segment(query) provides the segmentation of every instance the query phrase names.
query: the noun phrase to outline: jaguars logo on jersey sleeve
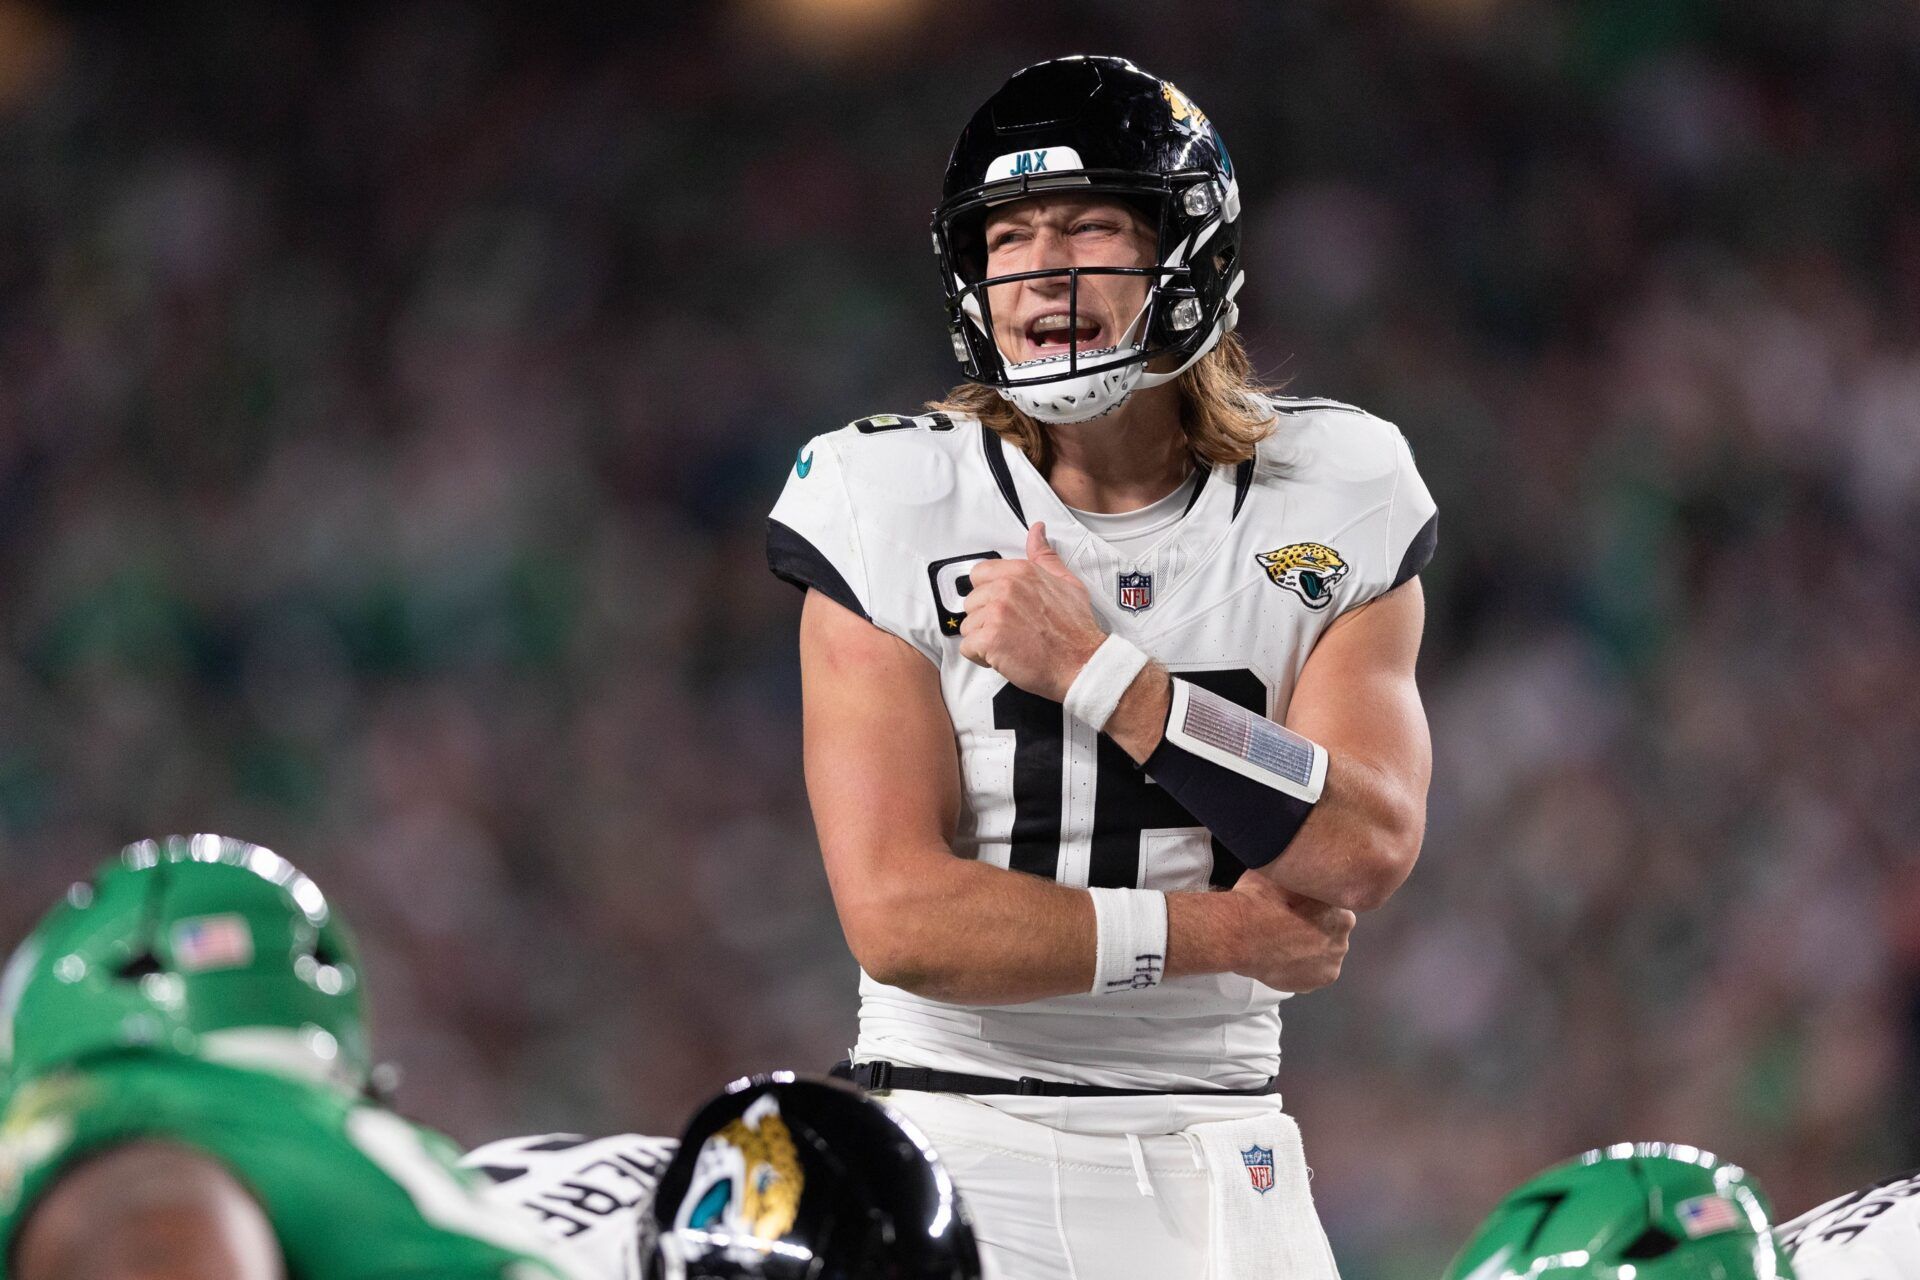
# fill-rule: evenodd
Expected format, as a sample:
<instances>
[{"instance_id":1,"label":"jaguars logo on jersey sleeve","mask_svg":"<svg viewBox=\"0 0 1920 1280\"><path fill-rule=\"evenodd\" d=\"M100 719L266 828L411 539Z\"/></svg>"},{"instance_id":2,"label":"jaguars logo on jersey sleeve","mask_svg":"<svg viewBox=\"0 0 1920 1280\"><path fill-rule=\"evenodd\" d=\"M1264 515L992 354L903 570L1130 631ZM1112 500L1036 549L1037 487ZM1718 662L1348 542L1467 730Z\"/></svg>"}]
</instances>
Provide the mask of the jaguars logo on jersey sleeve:
<instances>
[{"instance_id":1,"label":"jaguars logo on jersey sleeve","mask_svg":"<svg viewBox=\"0 0 1920 1280\"><path fill-rule=\"evenodd\" d=\"M1334 589L1349 572L1348 564L1332 547L1316 542L1299 542L1268 552L1257 553L1256 558L1275 584L1295 594L1310 610L1323 610L1332 602Z\"/></svg>"}]
</instances>

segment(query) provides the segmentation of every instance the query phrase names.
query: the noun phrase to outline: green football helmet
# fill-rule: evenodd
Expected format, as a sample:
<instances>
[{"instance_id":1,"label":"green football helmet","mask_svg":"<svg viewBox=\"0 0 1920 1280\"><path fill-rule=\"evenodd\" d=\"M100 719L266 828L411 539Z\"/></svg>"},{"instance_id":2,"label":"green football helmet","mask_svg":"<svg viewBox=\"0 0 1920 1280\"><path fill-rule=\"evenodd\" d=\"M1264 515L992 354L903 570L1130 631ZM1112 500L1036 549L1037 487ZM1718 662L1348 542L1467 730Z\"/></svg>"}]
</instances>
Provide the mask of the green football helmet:
<instances>
[{"instance_id":1,"label":"green football helmet","mask_svg":"<svg viewBox=\"0 0 1920 1280\"><path fill-rule=\"evenodd\" d=\"M128 845L89 881L74 885L0 970L0 1081L10 1086L97 1054L133 1049L175 1053L328 1081L354 1091L366 1089L371 1073L358 954L350 934L314 883L273 851L216 835L194 835Z\"/></svg>"},{"instance_id":2,"label":"green football helmet","mask_svg":"<svg viewBox=\"0 0 1920 1280\"><path fill-rule=\"evenodd\" d=\"M1770 1207L1758 1184L1740 1168L1690 1146L1660 1143L1620 1144L1595 1150L1544 1172L1509 1194L1445 1272L1445 1280L1791 1280L1795 1272L1771 1236Z\"/></svg>"}]
</instances>

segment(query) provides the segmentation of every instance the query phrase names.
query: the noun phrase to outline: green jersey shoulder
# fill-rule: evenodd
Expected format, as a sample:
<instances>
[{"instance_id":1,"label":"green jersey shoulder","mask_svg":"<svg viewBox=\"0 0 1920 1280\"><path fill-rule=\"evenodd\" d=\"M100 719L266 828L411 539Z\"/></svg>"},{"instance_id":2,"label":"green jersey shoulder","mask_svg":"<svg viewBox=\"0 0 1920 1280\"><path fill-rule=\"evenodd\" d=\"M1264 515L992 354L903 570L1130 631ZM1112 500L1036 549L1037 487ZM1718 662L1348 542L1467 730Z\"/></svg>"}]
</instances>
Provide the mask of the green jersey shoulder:
<instances>
[{"instance_id":1,"label":"green jersey shoulder","mask_svg":"<svg viewBox=\"0 0 1920 1280\"><path fill-rule=\"evenodd\" d=\"M430 1276L461 1280L567 1280L530 1225L488 1209L462 1170L453 1143L384 1109L322 1085L182 1057L134 1052L99 1058L20 1084L0 1114L0 1280L4 1280L16 1237L37 1202L72 1164L117 1145L143 1140L177 1143L217 1159L256 1196L280 1243L290 1280L387 1280Z\"/></svg>"}]
</instances>

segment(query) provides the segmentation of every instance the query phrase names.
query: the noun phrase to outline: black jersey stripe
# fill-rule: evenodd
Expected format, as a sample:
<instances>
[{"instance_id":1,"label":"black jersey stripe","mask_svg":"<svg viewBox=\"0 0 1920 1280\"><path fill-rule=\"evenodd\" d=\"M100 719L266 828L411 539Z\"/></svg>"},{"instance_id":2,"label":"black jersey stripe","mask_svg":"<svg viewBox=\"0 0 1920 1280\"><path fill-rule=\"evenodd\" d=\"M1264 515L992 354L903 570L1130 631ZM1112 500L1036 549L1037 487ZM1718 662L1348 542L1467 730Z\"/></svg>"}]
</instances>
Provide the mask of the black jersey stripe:
<instances>
[{"instance_id":1,"label":"black jersey stripe","mask_svg":"<svg viewBox=\"0 0 1920 1280\"><path fill-rule=\"evenodd\" d=\"M503 1184L518 1179L527 1173L528 1169L496 1165L480 1165L476 1170L495 1184Z\"/></svg>"},{"instance_id":2,"label":"black jersey stripe","mask_svg":"<svg viewBox=\"0 0 1920 1280\"><path fill-rule=\"evenodd\" d=\"M1203 466L1200 470L1199 478L1182 512L1183 517L1191 511L1197 503L1211 475L1211 468Z\"/></svg>"},{"instance_id":3,"label":"black jersey stripe","mask_svg":"<svg viewBox=\"0 0 1920 1280\"><path fill-rule=\"evenodd\" d=\"M1248 459L1239 464L1235 476L1235 495L1232 513L1232 518L1237 518L1251 490L1254 477L1254 459Z\"/></svg>"},{"instance_id":4,"label":"black jersey stripe","mask_svg":"<svg viewBox=\"0 0 1920 1280\"><path fill-rule=\"evenodd\" d=\"M871 622L871 615L843 576L819 550L797 531L777 520L768 519L767 558L770 569L778 577L803 590L814 589Z\"/></svg>"},{"instance_id":5,"label":"black jersey stripe","mask_svg":"<svg viewBox=\"0 0 1920 1280\"><path fill-rule=\"evenodd\" d=\"M1437 510L1423 525L1406 549L1390 589L1396 588L1422 571L1430 561L1437 547Z\"/></svg>"},{"instance_id":6,"label":"black jersey stripe","mask_svg":"<svg viewBox=\"0 0 1920 1280\"><path fill-rule=\"evenodd\" d=\"M1367 411L1358 407L1341 402L1318 398L1293 398L1271 397L1269 401L1277 414L1292 414L1320 410L1328 410L1363 414Z\"/></svg>"},{"instance_id":7,"label":"black jersey stripe","mask_svg":"<svg viewBox=\"0 0 1920 1280\"><path fill-rule=\"evenodd\" d=\"M540 1140L523 1143L519 1150L530 1152L558 1152L572 1150L588 1143L593 1140L582 1134L560 1133L543 1136Z\"/></svg>"},{"instance_id":8,"label":"black jersey stripe","mask_svg":"<svg viewBox=\"0 0 1920 1280\"><path fill-rule=\"evenodd\" d=\"M980 429L987 464L1005 500L1024 529L1029 526L1021 503L1005 456L1004 443L997 432L983 425Z\"/></svg>"}]
</instances>

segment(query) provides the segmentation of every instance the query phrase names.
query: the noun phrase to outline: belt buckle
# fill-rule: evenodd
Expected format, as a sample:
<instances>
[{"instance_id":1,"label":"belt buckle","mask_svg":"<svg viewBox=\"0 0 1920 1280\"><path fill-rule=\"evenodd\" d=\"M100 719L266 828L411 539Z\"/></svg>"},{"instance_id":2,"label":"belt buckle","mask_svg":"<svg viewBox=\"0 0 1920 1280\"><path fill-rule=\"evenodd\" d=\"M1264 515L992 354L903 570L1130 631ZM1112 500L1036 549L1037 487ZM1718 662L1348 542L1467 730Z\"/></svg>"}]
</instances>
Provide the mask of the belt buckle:
<instances>
[{"instance_id":1,"label":"belt buckle","mask_svg":"<svg viewBox=\"0 0 1920 1280\"><path fill-rule=\"evenodd\" d=\"M860 1065L868 1078L861 1084L869 1091L889 1091L894 1065L891 1061L877 1060Z\"/></svg>"},{"instance_id":2,"label":"belt buckle","mask_svg":"<svg viewBox=\"0 0 1920 1280\"><path fill-rule=\"evenodd\" d=\"M1018 1078L1018 1096L1046 1096L1046 1087L1049 1082L1036 1077L1022 1076Z\"/></svg>"}]
</instances>

